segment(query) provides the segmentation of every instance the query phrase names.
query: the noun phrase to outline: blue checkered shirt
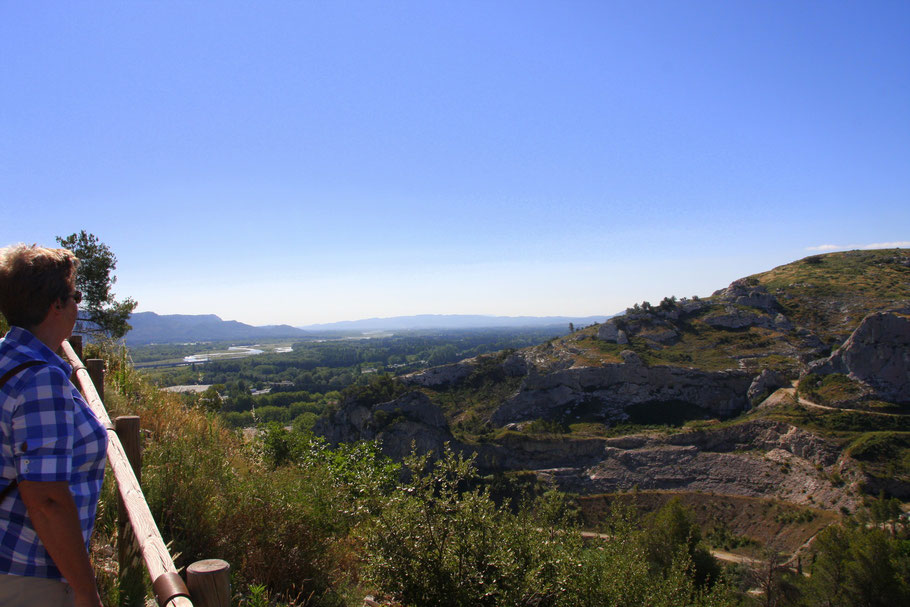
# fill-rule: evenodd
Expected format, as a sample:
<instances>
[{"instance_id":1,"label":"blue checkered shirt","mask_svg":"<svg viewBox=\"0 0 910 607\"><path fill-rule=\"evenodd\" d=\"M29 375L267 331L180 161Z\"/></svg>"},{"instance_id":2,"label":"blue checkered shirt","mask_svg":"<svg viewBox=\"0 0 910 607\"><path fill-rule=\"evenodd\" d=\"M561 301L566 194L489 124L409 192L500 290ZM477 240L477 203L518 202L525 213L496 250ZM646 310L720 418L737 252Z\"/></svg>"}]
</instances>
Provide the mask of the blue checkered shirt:
<instances>
[{"instance_id":1,"label":"blue checkered shirt","mask_svg":"<svg viewBox=\"0 0 910 607\"><path fill-rule=\"evenodd\" d=\"M0 375L26 361L39 360L48 363L27 368L10 379L0 391L0 489L8 485L12 479L49 482L67 481L75 502L87 548L92 531L104 473L107 445L107 432L69 379L73 368L27 330L14 326L0 342ZM0 573L55 579L63 578L35 532L18 491L14 489L0 504Z\"/></svg>"}]
</instances>

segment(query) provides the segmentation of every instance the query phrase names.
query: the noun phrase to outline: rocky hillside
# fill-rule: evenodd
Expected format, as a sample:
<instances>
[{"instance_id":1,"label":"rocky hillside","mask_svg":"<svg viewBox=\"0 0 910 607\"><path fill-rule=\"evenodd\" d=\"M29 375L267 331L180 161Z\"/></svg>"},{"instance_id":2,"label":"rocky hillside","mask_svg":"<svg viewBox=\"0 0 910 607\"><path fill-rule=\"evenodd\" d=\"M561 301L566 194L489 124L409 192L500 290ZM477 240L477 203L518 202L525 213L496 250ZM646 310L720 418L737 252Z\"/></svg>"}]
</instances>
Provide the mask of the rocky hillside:
<instances>
[{"instance_id":1,"label":"rocky hillside","mask_svg":"<svg viewBox=\"0 0 910 607\"><path fill-rule=\"evenodd\" d=\"M910 251L896 249L819 255L739 280L705 299L667 297L658 304L638 303L622 315L536 347L473 359L400 378L399 397L376 405L349 400L317 429L334 441L381 437L388 453L400 457L414 442L420 450L439 450L444 442L478 453L480 463L489 469L531 470L567 489L582 493L613 492L638 488L768 497L834 510L853 511L863 494L882 490L907 500L910 495Z\"/></svg>"}]
</instances>

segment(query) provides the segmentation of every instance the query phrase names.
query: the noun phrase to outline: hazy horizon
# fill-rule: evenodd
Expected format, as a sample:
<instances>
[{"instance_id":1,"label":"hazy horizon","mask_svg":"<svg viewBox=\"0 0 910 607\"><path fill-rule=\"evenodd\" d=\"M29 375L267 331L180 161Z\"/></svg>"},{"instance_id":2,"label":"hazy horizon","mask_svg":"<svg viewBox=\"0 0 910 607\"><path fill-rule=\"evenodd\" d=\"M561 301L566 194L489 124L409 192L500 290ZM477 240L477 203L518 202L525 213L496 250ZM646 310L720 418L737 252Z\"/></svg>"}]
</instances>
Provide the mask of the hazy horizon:
<instances>
[{"instance_id":1,"label":"hazy horizon","mask_svg":"<svg viewBox=\"0 0 910 607\"><path fill-rule=\"evenodd\" d=\"M520 316L473 314L415 314L411 315L353 318L323 323L314 323L303 325L288 325L296 328L305 329L311 327L318 327L342 324L362 323L372 321L384 321L401 319L424 318L464 318L505 319L513 320L528 319L540 320L553 319L555 323L564 320L604 320L619 313L613 314L582 316L568 316L564 315L544 316ZM211 313L189 314L176 313L170 314L160 314L152 310L144 310L135 313L142 314L149 313L161 316L211 316ZM248 324L241 319L229 318L223 318L214 314L222 321L229 322L234 321ZM288 323L266 323L252 326L278 326L284 325Z\"/></svg>"},{"instance_id":2,"label":"hazy horizon","mask_svg":"<svg viewBox=\"0 0 910 607\"><path fill-rule=\"evenodd\" d=\"M0 3L0 133L0 246L24 241L54 246L54 238L85 229L110 246L118 258L116 294L159 314L212 314L250 324L310 325L344 320L428 314L582 317L613 314L644 300L709 294L734 280L823 251L910 245L910 3L881 0L859 4L735 2L366 2L225 1L64 4Z\"/></svg>"}]
</instances>

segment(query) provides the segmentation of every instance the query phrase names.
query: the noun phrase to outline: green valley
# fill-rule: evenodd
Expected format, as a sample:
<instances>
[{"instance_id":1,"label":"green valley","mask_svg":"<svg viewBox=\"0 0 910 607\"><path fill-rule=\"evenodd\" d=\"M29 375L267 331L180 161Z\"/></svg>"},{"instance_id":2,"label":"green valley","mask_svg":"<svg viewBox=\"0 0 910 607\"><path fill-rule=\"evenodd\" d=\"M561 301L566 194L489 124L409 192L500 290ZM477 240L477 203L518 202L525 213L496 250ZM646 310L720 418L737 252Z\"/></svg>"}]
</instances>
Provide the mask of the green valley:
<instances>
[{"instance_id":1,"label":"green valley","mask_svg":"<svg viewBox=\"0 0 910 607\"><path fill-rule=\"evenodd\" d=\"M173 367L135 369L124 350L107 350L113 410L139 412L148 431L149 495L162 527L186 560L216 556L230 560L246 597L269 597L274 604L360 605L365 593L380 605L768 604L788 605L891 604L910 596L904 503L910 500L910 403L906 362L910 293L910 256L900 249L817 256L734 282L710 297L643 302L614 318L561 335L488 331L397 334L358 340L294 341L289 350ZM135 348L134 361L198 355L200 344ZM151 382L209 385L199 394L163 394ZM873 572L860 569L866 557L880 563ZM840 583L830 581L836 570L851 571ZM224 352L228 342L204 346Z\"/></svg>"}]
</instances>

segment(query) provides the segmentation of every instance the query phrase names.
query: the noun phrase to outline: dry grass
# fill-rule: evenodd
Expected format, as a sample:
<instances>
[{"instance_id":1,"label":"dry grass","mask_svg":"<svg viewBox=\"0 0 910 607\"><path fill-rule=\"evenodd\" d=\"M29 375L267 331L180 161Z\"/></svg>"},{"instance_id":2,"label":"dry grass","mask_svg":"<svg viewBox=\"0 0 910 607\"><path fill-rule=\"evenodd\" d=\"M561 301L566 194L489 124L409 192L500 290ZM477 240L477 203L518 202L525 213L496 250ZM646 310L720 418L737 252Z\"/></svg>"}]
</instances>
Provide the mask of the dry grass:
<instances>
[{"instance_id":1,"label":"dry grass","mask_svg":"<svg viewBox=\"0 0 910 607\"><path fill-rule=\"evenodd\" d=\"M791 320L816 332L827 342L842 342L868 313L892 308L896 303L910 301L910 251L902 249L887 249L874 251L853 251L814 256L753 276L778 297Z\"/></svg>"},{"instance_id":2,"label":"dry grass","mask_svg":"<svg viewBox=\"0 0 910 607\"><path fill-rule=\"evenodd\" d=\"M179 569L201 559L220 558L231 563L234 590L242 592L255 583L267 586L272 597L285 597L285 604L341 605L348 575L343 564L352 560L345 538L352 523L336 506L340 501L339 490L322 470L279 469L269 470L256 451L243 442L239 434L224 427L214 415L197 408L188 408L178 396L160 391L144 381L132 368L123 350L114 349L105 352L107 360L106 405L112 418L127 414L140 416L143 442L142 486L151 511ZM106 604L118 604L120 594L116 586L117 565L111 555L117 541L115 489L109 472L99 507L93 554Z\"/></svg>"}]
</instances>

